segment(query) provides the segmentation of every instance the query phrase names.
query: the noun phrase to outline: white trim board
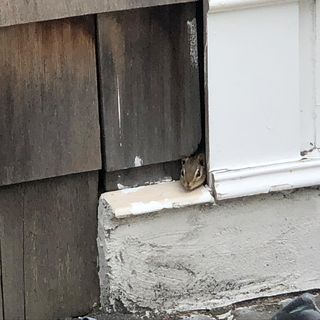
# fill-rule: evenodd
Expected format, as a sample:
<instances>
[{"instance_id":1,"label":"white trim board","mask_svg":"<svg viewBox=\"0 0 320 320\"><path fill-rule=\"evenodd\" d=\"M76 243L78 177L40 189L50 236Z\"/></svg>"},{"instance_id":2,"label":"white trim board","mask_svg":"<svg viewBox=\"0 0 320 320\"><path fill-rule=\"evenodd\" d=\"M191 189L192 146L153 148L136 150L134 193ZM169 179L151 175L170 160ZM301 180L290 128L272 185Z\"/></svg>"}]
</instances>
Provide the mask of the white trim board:
<instances>
[{"instance_id":1,"label":"white trim board","mask_svg":"<svg viewBox=\"0 0 320 320\"><path fill-rule=\"evenodd\" d=\"M305 159L303 160L269 165L228 171L216 171L210 172L214 180L214 186L217 200L222 200L252 195L277 191L286 190L310 186L320 185L320 159Z\"/></svg>"},{"instance_id":2,"label":"white trim board","mask_svg":"<svg viewBox=\"0 0 320 320\"><path fill-rule=\"evenodd\" d=\"M202 186L192 191L185 191L179 181L171 181L169 182L163 182L158 184L125 189L116 191L107 192L101 195L100 201L106 201L108 204L113 216L118 219L161 211L165 209L179 208L194 205L210 203L214 203L214 199L209 191L206 187Z\"/></svg>"},{"instance_id":3,"label":"white trim board","mask_svg":"<svg viewBox=\"0 0 320 320\"><path fill-rule=\"evenodd\" d=\"M315 70L316 76L316 82L315 86L316 92L316 103L317 107L320 107L320 0L317 0L316 3L316 59L315 63L316 65L316 72Z\"/></svg>"},{"instance_id":4,"label":"white trim board","mask_svg":"<svg viewBox=\"0 0 320 320\"><path fill-rule=\"evenodd\" d=\"M268 6L284 4L294 2L298 2L298 0L209 0L209 13L223 12L224 11L239 10L246 9L254 7Z\"/></svg>"}]
</instances>

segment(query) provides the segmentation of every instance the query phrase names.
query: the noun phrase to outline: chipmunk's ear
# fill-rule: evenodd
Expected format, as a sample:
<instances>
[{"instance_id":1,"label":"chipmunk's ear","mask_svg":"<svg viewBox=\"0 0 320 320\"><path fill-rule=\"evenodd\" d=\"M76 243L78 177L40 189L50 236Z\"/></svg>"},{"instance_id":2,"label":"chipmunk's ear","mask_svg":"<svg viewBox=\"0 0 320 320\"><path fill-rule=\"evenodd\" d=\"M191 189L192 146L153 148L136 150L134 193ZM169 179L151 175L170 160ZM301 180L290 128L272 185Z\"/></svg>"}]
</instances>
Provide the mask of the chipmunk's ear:
<instances>
[{"instance_id":1,"label":"chipmunk's ear","mask_svg":"<svg viewBox=\"0 0 320 320\"><path fill-rule=\"evenodd\" d=\"M184 165L185 165L185 164L188 159L189 158L184 158L181 160L181 164Z\"/></svg>"},{"instance_id":2,"label":"chipmunk's ear","mask_svg":"<svg viewBox=\"0 0 320 320\"><path fill-rule=\"evenodd\" d=\"M200 165L203 166L205 165L205 155L202 153L201 152L198 156L198 160Z\"/></svg>"}]
</instances>

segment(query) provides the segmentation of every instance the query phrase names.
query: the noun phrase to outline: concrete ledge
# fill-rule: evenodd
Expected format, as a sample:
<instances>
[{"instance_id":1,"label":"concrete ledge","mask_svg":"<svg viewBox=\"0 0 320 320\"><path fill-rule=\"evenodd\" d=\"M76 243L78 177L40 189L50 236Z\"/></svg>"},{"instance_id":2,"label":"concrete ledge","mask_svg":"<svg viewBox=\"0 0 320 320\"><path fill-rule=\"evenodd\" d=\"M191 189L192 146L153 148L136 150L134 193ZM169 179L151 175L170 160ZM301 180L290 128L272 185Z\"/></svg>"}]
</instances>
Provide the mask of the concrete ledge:
<instances>
[{"instance_id":1,"label":"concrete ledge","mask_svg":"<svg viewBox=\"0 0 320 320\"><path fill-rule=\"evenodd\" d=\"M316 189L304 189L287 194L279 193L226 201L212 206L165 210L156 214L138 216L133 219L115 219L105 199L100 200L98 223L99 274L101 286L101 303L105 308L116 310L121 307L131 311L142 310L173 312L207 309L226 306L236 302L287 293L320 288L320 239L319 235L320 223L320 192Z\"/></svg>"},{"instance_id":2,"label":"concrete ledge","mask_svg":"<svg viewBox=\"0 0 320 320\"><path fill-rule=\"evenodd\" d=\"M180 208L192 205L208 203L213 203L214 199L208 189L203 186L191 192L185 191L184 189L178 181L171 181L148 186L125 189L112 192L108 192L101 195L101 200L105 200L109 205L116 219L117 218L124 218L135 215L139 215L149 213L160 211L164 209Z\"/></svg>"}]
</instances>

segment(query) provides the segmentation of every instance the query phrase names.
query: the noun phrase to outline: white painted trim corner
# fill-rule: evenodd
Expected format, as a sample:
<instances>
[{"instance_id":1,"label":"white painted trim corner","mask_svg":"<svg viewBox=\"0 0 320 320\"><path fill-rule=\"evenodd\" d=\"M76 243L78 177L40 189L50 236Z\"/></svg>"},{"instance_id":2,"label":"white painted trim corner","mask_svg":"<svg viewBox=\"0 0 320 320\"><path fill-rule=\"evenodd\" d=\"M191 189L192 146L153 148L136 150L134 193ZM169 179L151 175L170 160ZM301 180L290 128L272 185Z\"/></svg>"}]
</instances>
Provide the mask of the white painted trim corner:
<instances>
[{"instance_id":1,"label":"white painted trim corner","mask_svg":"<svg viewBox=\"0 0 320 320\"><path fill-rule=\"evenodd\" d=\"M238 10L247 9L257 7L268 6L284 4L294 2L298 2L298 0L209 0L209 13L214 13L227 11Z\"/></svg>"},{"instance_id":2,"label":"white painted trim corner","mask_svg":"<svg viewBox=\"0 0 320 320\"><path fill-rule=\"evenodd\" d=\"M320 105L320 0L317 0L316 3L316 50L315 65L316 71L315 69L316 77L316 81L315 85L316 93L316 106L319 107Z\"/></svg>"},{"instance_id":3,"label":"white painted trim corner","mask_svg":"<svg viewBox=\"0 0 320 320\"><path fill-rule=\"evenodd\" d=\"M297 161L242 169L225 171L211 171L210 173L214 181L214 188L217 200L222 200L246 196L299 188L311 186L320 185L320 159L306 159Z\"/></svg>"}]
</instances>

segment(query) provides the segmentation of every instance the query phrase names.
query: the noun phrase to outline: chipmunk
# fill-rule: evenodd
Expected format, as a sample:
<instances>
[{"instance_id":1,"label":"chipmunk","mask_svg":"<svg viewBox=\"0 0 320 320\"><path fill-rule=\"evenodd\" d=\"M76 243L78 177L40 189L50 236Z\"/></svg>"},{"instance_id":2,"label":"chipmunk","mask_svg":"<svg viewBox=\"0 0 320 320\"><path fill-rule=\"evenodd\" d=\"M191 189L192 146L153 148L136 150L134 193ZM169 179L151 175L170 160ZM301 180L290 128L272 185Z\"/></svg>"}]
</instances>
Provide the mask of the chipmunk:
<instances>
[{"instance_id":1,"label":"chipmunk","mask_svg":"<svg viewBox=\"0 0 320 320\"><path fill-rule=\"evenodd\" d=\"M200 186L205 182L206 178L205 156L203 152L198 154L182 159L182 167L180 177L180 181L184 188L189 191L193 190Z\"/></svg>"}]
</instances>

